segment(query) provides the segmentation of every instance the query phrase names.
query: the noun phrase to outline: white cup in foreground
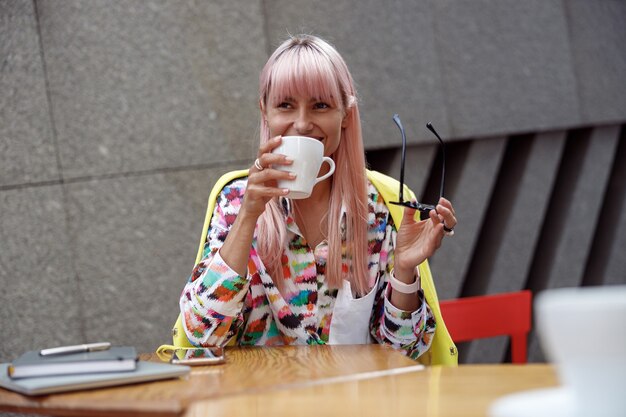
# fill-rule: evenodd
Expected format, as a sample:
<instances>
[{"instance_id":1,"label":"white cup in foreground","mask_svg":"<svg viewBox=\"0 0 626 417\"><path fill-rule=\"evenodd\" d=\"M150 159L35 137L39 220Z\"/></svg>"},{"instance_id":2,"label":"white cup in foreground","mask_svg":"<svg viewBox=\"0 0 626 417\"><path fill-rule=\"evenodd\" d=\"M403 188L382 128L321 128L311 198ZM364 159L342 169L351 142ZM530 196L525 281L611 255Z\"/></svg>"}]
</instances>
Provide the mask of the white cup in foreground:
<instances>
[{"instance_id":1,"label":"white cup in foreground","mask_svg":"<svg viewBox=\"0 0 626 417\"><path fill-rule=\"evenodd\" d=\"M323 156L324 147L322 142L316 139L302 136L283 136L281 145L271 151L276 154L282 154L292 158L294 162L290 165L275 165L274 168L279 170L292 172L296 174L295 180L278 180L278 187L288 189L287 197L294 199L303 199L309 197L315 184L327 178L334 173L335 168L335 164L332 158ZM317 177L320 169L323 162L327 162L330 167L329 171L321 177Z\"/></svg>"},{"instance_id":2,"label":"white cup in foreground","mask_svg":"<svg viewBox=\"0 0 626 417\"><path fill-rule=\"evenodd\" d=\"M573 392L575 416L626 416L626 286L606 286L600 287L565 288L544 291L537 296L536 303L537 323L542 346L547 356L556 366L561 383Z\"/></svg>"}]
</instances>

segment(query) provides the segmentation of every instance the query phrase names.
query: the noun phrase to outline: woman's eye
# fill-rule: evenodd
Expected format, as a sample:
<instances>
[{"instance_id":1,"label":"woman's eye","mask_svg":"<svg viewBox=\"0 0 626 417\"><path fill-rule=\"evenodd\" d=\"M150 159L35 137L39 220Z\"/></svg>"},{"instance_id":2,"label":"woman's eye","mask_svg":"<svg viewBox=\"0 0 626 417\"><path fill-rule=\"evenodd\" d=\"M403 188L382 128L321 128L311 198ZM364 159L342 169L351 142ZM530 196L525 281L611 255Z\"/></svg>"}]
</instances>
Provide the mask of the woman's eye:
<instances>
[{"instance_id":1,"label":"woman's eye","mask_svg":"<svg viewBox=\"0 0 626 417\"><path fill-rule=\"evenodd\" d=\"M277 108L290 108L291 106L291 104L287 102L282 102L277 105Z\"/></svg>"},{"instance_id":2,"label":"woman's eye","mask_svg":"<svg viewBox=\"0 0 626 417\"><path fill-rule=\"evenodd\" d=\"M315 108L318 109L326 109L330 108L330 105L324 102L319 102L315 104Z\"/></svg>"}]
</instances>

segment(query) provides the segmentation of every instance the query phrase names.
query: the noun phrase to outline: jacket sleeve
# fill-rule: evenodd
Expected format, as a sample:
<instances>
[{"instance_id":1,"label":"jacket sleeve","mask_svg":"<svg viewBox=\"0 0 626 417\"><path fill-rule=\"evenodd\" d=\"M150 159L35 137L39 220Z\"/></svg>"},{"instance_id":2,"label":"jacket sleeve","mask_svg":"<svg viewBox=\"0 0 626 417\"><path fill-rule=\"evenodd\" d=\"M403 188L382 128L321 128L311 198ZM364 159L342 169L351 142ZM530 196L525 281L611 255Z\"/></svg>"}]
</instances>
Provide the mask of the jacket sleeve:
<instances>
[{"instance_id":1,"label":"jacket sleeve","mask_svg":"<svg viewBox=\"0 0 626 417\"><path fill-rule=\"evenodd\" d=\"M249 280L247 276L240 276L225 263L219 252L237 216L245 189L245 181L239 180L226 185L218 196L208 232L203 258L195 267L181 295L180 306L183 319L183 326L190 342L197 346L225 345L243 324L243 315L244 299L249 287Z\"/></svg>"},{"instance_id":2,"label":"jacket sleeve","mask_svg":"<svg viewBox=\"0 0 626 417\"><path fill-rule=\"evenodd\" d=\"M416 311L411 312L398 309L390 301L391 294L390 273L393 267L394 249L397 232L390 215L389 217L381 252L387 254L386 258L387 262L380 262L380 276L375 304L372 314L370 326L370 332L378 343L390 345L410 357L416 359L429 349L433 339L436 325L434 316L425 299L423 291L419 291L417 295L420 299L420 305Z\"/></svg>"},{"instance_id":3,"label":"jacket sleeve","mask_svg":"<svg viewBox=\"0 0 626 417\"><path fill-rule=\"evenodd\" d=\"M404 311L397 308L390 302L391 287L386 283L379 290L382 294L378 297L372 320L371 332L377 343L390 345L415 360L430 348L436 327L434 317L424 298L423 291L418 292L422 303L417 310L412 312Z\"/></svg>"}]
</instances>

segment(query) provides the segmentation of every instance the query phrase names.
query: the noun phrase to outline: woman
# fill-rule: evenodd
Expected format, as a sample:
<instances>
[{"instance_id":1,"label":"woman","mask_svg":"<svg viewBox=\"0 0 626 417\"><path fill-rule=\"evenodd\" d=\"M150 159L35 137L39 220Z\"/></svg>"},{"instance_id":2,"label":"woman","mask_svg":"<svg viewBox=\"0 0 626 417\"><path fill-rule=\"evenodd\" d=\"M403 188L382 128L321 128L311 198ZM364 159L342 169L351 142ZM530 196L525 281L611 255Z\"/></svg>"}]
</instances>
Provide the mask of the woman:
<instances>
[{"instance_id":1,"label":"woman","mask_svg":"<svg viewBox=\"0 0 626 417\"><path fill-rule=\"evenodd\" d=\"M406 207L399 231L376 187L367 180L359 114L354 83L345 62L333 47L317 37L302 35L286 40L270 57L260 75L261 143L256 160L247 177L236 179L223 188L217 200L207 237L203 259L195 268L183 291L180 302L185 333L193 345L224 345L235 335L238 344L249 345L361 343L375 342L391 345L415 359L428 349L435 330L435 321L421 291L417 266L431 256L440 245L444 234L443 227L454 228L456 221L452 204L443 197L425 222L414 220L415 210ZM280 165L288 166L293 162L283 155L271 153L290 134L320 139L324 146L324 154L333 158L337 169L330 178L317 184L308 199L291 200L284 197L288 191L277 187L277 180L293 178L291 173L273 168Z\"/></svg>"}]
</instances>

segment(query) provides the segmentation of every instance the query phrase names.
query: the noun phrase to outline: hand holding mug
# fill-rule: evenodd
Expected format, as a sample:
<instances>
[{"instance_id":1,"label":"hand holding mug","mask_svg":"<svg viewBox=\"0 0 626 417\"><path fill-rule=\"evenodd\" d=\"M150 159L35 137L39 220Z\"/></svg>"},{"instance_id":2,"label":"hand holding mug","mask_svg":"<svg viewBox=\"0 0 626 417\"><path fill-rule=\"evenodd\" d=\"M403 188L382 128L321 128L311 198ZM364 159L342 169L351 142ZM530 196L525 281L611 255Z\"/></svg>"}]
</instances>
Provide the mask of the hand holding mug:
<instances>
[{"instance_id":1,"label":"hand holding mug","mask_svg":"<svg viewBox=\"0 0 626 417\"><path fill-rule=\"evenodd\" d=\"M282 136L276 136L260 146L257 158L249 171L248 182L243 203L242 209L258 217L265 209L266 203L272 198L278 196L284 196L288 194L288 190L278 185L278 180L286 180L295 178L295 174L277 169L277 167L288 167L293 164L293 160L287 156L271 152L275 149L280 146L283 141Z\"/></svg>"}]
</instances>

